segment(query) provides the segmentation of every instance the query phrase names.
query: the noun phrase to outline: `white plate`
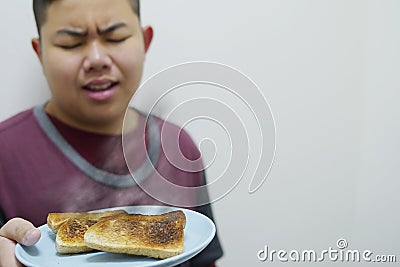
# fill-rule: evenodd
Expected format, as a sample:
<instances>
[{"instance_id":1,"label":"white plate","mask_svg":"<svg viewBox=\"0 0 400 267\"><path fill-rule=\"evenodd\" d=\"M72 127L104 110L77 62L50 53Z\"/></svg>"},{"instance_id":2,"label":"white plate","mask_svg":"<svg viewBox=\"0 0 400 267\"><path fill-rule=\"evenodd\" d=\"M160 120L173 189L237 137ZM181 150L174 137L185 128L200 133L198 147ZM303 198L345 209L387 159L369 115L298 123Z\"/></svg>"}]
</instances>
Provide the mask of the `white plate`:
<instances>
[{"instance_id":1,"label":"white plate","mask_svg":"<svg viewBox=\"0 0 400 267\"><path fill-rule=\"evenodd\" d=\"M177 265L193 257L206 247L211 241L215 234L215 225L209 218L197 212L185 209L180 209L186 214L186 226L184 232L184 250L182 254L167 259L159 260L148 257L144 257L103 252L98 252L70 255L63 255L56 252L55 247L55 234L45 225L39 227L42 235L38 243L33 246L27 247L17 244L15 251L15 255L20 262L27 266L34 267L56 267L91 266L118 266L165 267ZM149 215L154 214L159 214L179 209L175 208L159 206L131 206L129 207L121 207L110 209L105 209L100 211L119 209L123 209L129 213L137 213Z\"/></svg>"}]
</instances>

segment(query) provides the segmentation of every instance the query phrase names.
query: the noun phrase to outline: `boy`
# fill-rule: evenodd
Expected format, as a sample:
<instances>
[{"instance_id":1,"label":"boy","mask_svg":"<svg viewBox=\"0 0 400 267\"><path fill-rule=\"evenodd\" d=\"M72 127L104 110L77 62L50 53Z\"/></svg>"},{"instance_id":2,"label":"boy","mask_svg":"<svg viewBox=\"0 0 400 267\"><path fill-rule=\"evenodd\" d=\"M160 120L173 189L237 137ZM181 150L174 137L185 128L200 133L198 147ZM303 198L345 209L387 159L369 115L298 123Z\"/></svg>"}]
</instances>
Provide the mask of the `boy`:
<instances>
[{"instance_id":1,"label":"boy","mask_svg":"<svg viewBox=\"0 0 400 267\"><path fill-rule=\"evenodd\" d=\"M205 183L204 172L184 171L202 166L185 166L178 168L169 161L171 154L175 163L181 153L168 151L168 158L161 142L178 142L185 160L189 162L198 162L200 155L189 136L175 126L152 116L148 117L127 107L140 82L145 55L152 41L153 31L150 26L141 28L139 17L139 0L34 0L34 12L40 38L32 40L32 46L40 61L52 95L50 100L45 104L23 112L0 124L0 216L5 224L0 230L0 266L20 266L14 256L15 241L27 245L32 245L39 239L40 233L35 227L44 223L48 212L59 212L89 210L116 206L139 205L162 205L179 202L182 206L194 206L201 195L166 191L159 182L165 180L183 187L198 187ZM183 266L211 266L223 254L217 236L204 251ZM212 218L210 205L205 205L196 209ZM141 184L159 194L150 196L141 189ZM124 136L124 152L129 161L125 162L121 140ZM26 219L10 219L18 216Z\"/></svg>"}]
</instances>

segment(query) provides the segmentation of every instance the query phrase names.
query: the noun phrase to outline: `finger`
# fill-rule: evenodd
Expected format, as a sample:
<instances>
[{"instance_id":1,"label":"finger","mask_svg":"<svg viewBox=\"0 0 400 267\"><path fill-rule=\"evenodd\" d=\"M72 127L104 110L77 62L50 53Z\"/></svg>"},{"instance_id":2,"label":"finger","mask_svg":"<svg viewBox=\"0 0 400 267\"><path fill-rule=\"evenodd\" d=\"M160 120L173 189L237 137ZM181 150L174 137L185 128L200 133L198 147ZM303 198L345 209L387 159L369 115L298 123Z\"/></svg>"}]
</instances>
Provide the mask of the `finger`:
<instances>
[{"instance_id":1,"label":"finger","mask_svg":"<svg viewBox=\"0 0 400 267\"><path fill-rule=\"evenodd\" d=\"M14 254L15 246L15 242L6 238L2 237L0 237L0 266L7 267L22 267L24 266L20 263L19 263Z\"/></svg>"},{"instance_id":2,"label":"finger","mask_svg":"<svg viewBox=\"0 0 400 267\"><path fill-rule=\"evenodd\" d=\"M19 218L13 218L6 223L0 230L0 236L10 239L24 245L29 246L35 244L40 238L41 233L38 229L34 227L32 223L23 219Z\"/></svg>"}]
</instances>

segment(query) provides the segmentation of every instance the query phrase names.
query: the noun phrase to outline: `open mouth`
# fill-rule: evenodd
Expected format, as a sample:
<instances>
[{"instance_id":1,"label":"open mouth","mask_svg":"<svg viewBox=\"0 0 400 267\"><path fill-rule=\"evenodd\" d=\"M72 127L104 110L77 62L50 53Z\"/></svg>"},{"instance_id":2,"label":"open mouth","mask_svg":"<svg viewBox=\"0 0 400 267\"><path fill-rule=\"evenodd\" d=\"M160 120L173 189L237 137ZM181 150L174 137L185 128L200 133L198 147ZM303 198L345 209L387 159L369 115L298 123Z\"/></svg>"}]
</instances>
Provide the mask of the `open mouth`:
<instances>
[{"instance_id":1,"label":"open mouth","mask_svg":"<svg viewBox=\"0 0 400 267\"><path fill-rule=\"evenodd\" d=\"M96 92L101 91L105 91L110 89L119 83L117 82L106 82L108 83L98 84L93 84L84 86L83 89L90 91Z\"/></svg>"}]
</instances>

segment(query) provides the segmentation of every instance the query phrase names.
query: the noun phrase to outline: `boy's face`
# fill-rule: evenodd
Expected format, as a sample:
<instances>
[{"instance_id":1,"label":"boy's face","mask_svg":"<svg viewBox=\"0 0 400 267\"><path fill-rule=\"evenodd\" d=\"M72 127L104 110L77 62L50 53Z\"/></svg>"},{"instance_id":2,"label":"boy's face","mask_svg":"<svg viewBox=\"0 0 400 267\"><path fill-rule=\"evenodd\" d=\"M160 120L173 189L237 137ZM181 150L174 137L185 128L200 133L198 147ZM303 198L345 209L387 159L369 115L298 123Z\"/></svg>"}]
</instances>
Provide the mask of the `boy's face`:
<instances>
[{"instance_id":1,"label":"boy's face","mask_svg":"<svg viewBox=\"0 0 400 267\"><path fill-rule=\"evenodd\" d=\"M70 125L80 128L100 132L114 132L121 127L126 108L130 100L140 83L145 53L150 44L152 37L152 27L141 28L139 20L127 0L59 0L51 4L46 11L47 17L46 23L41 27L41 40L33 39L32 44L41 62L43 70L52 93L52 97L46 108L47 111Z\"/></svg>"}]
</instances>

